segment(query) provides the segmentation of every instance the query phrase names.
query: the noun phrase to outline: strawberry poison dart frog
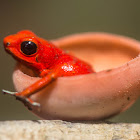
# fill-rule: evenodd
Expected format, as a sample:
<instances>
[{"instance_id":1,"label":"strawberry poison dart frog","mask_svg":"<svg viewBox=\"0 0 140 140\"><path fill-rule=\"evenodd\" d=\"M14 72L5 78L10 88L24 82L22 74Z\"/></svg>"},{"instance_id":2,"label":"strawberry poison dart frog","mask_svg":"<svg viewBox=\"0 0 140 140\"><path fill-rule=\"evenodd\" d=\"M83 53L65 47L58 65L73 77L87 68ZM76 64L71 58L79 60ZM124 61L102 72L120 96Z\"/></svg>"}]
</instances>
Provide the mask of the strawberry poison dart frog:
<instances>
[{"instance_id":1,"label":"strawberry poison dart frog","mask_svg":"<svg viewBox=\"0 0 140 140\"><path fill-rule=\"evenodd\" d=\"M37 91L41 89L51 82L59 77L68 76L73 76L77 75L93 73L94 71L90 65L83 61L69 54L62 50L61 49L50 42L41 38L37 36L32 32L28 30L23 30L14 35L10 35L4 38L4 42L5 50L9 53L20 63L29 67L37 73L41 79L36 82L21 92L20 93L7 91L8 90L3 90L4 93L10 94L16 96L16 97L26 101L33 105L39 105L41 104L35 102L30 99L30 95L34 94Z\"/></svg>"}]
</instances>

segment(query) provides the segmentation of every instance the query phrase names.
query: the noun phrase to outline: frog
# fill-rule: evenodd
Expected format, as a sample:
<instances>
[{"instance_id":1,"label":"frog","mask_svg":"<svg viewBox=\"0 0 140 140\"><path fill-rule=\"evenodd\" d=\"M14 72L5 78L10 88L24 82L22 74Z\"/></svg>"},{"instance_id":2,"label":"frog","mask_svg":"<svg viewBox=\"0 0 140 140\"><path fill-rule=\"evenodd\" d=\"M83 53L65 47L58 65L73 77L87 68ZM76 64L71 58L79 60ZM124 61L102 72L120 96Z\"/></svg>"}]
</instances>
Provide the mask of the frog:
<instances>
[{"instance_id":1,"label":"frog","mask_svg":"<svg viewBox=\"0 0 140 140\"><path fill-rule=\"evenodd\" d=\"M20 100L25 101L34 106L40 106L40 103L38 103L34 101L30 98L31 95L42 89L55 80L60 77L71 76L94 73L95 72L91 65L75 56L63 50L57 46L52 42L44 39L45 38L38 37L36 34L29 30L22 30L14 34L6 36L3 41L4 47L6 52L13 56L14 59L19 63L28 67L33 70L37 74L40 79L22 91L20 92L13 92L6 90L2 89L3 93L15 96L16 98Z\"/></svg>"}]
</instances>

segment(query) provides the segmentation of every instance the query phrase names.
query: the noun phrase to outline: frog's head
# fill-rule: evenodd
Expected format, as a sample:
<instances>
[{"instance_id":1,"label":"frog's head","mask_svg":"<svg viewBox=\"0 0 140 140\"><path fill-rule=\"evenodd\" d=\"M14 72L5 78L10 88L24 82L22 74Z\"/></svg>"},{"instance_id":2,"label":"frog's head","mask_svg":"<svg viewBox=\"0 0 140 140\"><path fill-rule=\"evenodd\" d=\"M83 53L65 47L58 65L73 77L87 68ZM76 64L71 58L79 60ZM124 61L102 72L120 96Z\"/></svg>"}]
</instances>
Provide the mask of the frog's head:
<instances>
[{"instance_id":1,"label":"frog's head","mask_svg":"<svg viewBox=\"0 0 140 140\"><path fill-rule=\"evenodd\" d=\"M54 47L51 47L51 44L47 41L43 39L38 37L32 32L27 30L22 30L24 31L21 31L16 34L10 35L4 38L4 42L5 50L13 56L19 61L25 64L26 65L31 66L39 70L39 71L45 68L44 65L46 66L47 62L48 64L51 63L47 61L52 61L53 57L52 53L54 52L52 51Z\"/></svg>"}]
</instances>

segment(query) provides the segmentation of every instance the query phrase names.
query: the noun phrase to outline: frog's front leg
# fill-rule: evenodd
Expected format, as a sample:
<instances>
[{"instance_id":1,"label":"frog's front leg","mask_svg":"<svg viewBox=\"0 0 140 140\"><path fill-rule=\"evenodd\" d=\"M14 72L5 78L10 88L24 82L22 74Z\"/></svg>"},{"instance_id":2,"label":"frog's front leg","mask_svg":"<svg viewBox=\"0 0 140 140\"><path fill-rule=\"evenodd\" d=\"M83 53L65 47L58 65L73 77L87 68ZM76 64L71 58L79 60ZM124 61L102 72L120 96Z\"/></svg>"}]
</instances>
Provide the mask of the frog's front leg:
<instances>
[{"instance_id":1,"label":"frog's front leg","mask_svg":"<svg viewBox=\"0 0 140 140\"><path fill-rule=\"evenodd\" d=\"M3 93L15 96L18 99L24 102L24 101L29 103L34 106L40 106L40 104L33 101L28 97L33 94L39 90L43 88L48 84L57 78L57 74L55 73L51 73L43 77L39 80L27 88L21 92L17 93L19 92L11 92L6 90L2 90L3 92Z\"/></svg>"}]
</instances>

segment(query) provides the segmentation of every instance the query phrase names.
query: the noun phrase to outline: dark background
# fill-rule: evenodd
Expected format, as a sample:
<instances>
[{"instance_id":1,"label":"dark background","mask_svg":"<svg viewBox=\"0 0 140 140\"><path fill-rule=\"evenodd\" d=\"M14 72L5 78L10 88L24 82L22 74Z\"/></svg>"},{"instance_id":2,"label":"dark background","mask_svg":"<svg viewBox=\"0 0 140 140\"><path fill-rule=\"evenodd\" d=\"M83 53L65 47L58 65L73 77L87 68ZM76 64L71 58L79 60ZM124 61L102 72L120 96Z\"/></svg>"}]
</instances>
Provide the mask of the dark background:
<instances>
[{"instance_id":1,"label":"dark background","mask_svg":"<svg viewBox=\"0 0 140 140\"><path fill-rule=\"evenodd\" d=\"M15 64L15 60L5 52L3 48L3 38L8 35L15 33L20 30L26 29L30 29L38 35L44 38L48 39L52 39L75 33L86 32L90 32L97 31L113 33L128 36L140 40L140 0L131 1L133 0L115 0L117 1L109 0L104 1L102 0L39 0L26 0L22 1L16 0L4 0L0 2L0 89L6 89L14 92L14 88L12 82L12 72ZM2 95L0 91L0 120L39 119L30 112L19 102L15 100L15 98L8 96ZM112 121L119 122L140 122L140 99L127 111L118 116L113 118Z\"/></svg>"}]
</instances>

